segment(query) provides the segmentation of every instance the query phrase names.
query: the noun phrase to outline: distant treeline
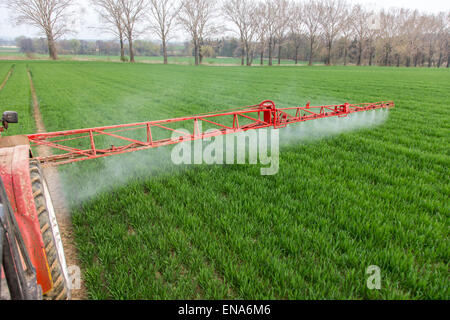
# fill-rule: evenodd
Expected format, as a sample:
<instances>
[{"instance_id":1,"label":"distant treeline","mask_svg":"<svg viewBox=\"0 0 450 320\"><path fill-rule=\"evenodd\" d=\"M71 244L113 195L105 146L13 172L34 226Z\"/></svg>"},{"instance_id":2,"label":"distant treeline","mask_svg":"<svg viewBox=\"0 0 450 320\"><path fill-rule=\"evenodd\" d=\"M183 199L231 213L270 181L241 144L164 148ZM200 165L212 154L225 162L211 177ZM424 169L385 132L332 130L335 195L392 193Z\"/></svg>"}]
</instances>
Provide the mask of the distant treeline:
<instances>
[{"instance_id":1,"label":"distant treeline","mask_svg":"<svg viewBox=\"0 0 450 320\"><path fill-rule=\"evenodd\" d=\"M84 40L73 39L69 40L61 40L57 41L58 53L66 55L88 55L111 56L120 56L120 45L118 41L112 40ZM201 58L206 57L229 57L242 58L242 49L241 42L236 38L223 38L206 41L202 47L201 52ZM296 61L308 61L310 52L308 39L305 35L304 37L298 37L293 41L286 41L279 52L278 49L274 54L274 58L278 60L278 54L280 55L280 59ZM359 57L358 41L354 40L349 43L343 39L339 39L336 43L333 52L333 56L336 63L357 64ZM20 52L27 54L49 54L46 38L30 38L21 36L15 39L15 45L19 48ZM137 56L162 56L162 46L155 41L141 40L135 40L135 52ZM190 41L182 43L169 43L167 47L168 57L194 56L194 49ZM326 63L327 59L327 53L324 47L317 55L315 61ZM259 63L262 55L253 50L250 58L253 63ZM427 61L424 56L415 64L421 66L427 65ZM10 45L14 43L9 41L3 41L3 45ZM125 55L129 54L127 46L125 48ZM264 52L263 57L267 57L267 48ZM395 65L396 61L393 58L392 64ZM379 64L384 64L384 61L378 61ZM380 59L384 57L380 54Z\"/></svg>"},{"instance_id":2,"label":"distant treeline","mask_svg":"<svg viewBox=\"0 0 450 320\"><path fill-rule=\"evenodd\" d=\"M104 55L113 56L120 55L120 45L118 41L110 40L85 40L72 39L68 40L57 40L56 45L60 54L69 55ZM46 38L29 38L24 36L16 38L16 45L22 53L29 53L48 54L49 50L47 40ZM157 56L161 55L160 49L160 45L154 42L145 40L135 40L135 50L138 55L143 56ZM172 56L186 55L187 53L183 44L174 44L170 46L169 50ZM125 54L129 54L127 50Z\"/></svg>"},{"instance_id":3,"label":"distant treeline","mask_svg":"<svg viewBox=\"0 0 450 320\"><path fill-rule=\"evenodd\" d=\"M96 55L119 56L121 48L119 42L114 40L85 40L71 39L69 40L58 40L56 43L59 53L66 55ZM202 49L203 57L215 57L219 56L228 57L239 57L241 50L238 39L230 38L225 38L207 41ZM22 36L15 39L15 44L19 49L21 53L30 54L49 54L47 38L31 38ZM135 40L134 45L134 49L137 56L162 56L162 45L155 41L143 40ZM169 43L167 47L168 55L173 57L182 56L189 56L193 54L193 47L189 41L182 43ZM5 45L11 45L12 43L7 41L3 41ZM125 48L125 55L129 54L127 46Z\"/></svg>"}]
</instances>

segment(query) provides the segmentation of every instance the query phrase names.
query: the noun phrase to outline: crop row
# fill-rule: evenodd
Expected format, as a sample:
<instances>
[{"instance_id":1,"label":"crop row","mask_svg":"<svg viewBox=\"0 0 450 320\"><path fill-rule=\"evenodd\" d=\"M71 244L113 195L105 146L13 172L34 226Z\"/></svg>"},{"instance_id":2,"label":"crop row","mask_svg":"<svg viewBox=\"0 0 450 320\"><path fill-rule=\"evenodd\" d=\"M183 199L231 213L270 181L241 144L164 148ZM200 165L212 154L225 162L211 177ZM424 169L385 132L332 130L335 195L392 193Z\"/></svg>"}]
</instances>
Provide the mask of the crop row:
<instances>
[{"instance_id":1,"label":"crop row","mask_svg":"<svg viewBox=\"0 0 450 320\"><path fill-rule=\"evenodd\" d=\"M9 62L0 62L0 75L4 75L5 77L10 68L14 69L4 88L0 92L0 104L2 108L2 112L7 110L19 112L19 124L10 124L8 131L3 135L9 135L33 133L35 127L33 121L30 88L27 73L26 65L22 64L13 64ZM2 77L0 81L4 81Z\"/></svg>"}]
</instances>

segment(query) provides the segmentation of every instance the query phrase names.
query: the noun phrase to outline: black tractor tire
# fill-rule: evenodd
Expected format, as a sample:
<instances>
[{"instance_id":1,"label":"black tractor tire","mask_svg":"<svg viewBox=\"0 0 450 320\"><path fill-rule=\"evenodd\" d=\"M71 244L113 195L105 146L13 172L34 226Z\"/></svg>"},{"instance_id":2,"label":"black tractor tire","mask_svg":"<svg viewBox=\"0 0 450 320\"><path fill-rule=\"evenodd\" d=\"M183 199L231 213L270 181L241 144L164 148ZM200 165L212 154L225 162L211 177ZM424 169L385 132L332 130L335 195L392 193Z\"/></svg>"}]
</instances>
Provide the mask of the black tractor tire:
<instances>
[{"instance_id":1,"label":"black tractor tire","mask_svg":"<svg viewBox=\"0 0 450 320\"><path fill-rule=\"evenodd\" d=\"M52 280L52 289L43 295L44 300L67 300L71 299L67 268L64 256L61 237L60 239L59 229L53 207L45 180L42 171L40 164L37 160L30 160L30 175L33 195L43 240L48 264Z\"/></svg>"}]
</instances>

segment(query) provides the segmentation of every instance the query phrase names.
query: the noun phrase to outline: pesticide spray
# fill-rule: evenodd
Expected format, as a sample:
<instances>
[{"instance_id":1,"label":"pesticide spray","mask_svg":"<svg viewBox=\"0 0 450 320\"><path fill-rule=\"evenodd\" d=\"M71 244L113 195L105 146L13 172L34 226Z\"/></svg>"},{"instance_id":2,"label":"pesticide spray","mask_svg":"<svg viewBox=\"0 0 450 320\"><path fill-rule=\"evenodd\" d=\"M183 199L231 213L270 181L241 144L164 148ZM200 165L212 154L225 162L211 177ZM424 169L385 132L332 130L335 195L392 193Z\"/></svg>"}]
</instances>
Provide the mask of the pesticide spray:
<instances>
[{"instance_id":1,"label":"pesticide spray","mask_svg":"<svg viewBox=\"0 0 450 320\"><path fill-rule=\"evenodd\" d=\"M78 206L87 200L92 199L105 192L110 192L131 182L142 182L153 177L176 174L192 165L219 164L228 164L230 149L242 147L248 151L245 159L252 159L251 152L255 140L244 138L239 141L240 135L248 135L251 131L247 132L227 135L227 139L220 136L201 142L204 150L217 139L223 139L223 161L219 163L213 163L206 161L199 163L195 159L195 142L182 142L191 150L192 162L179 164L173 161L172 149L181 147L169 146L95 160L88 163L76 163L64 166L60 172L64 184L67 197L71 206ZM279 141L281 156L284 146L332 137L351 131L370 128L381 125L387 120L389 111L384 109L350 114L346 117L332 117L303 122L290 125L285 128L277 129L279 133ZM258 141L259 148L257 148L259 163L250 160L246 163L261 165L263 163L261 152L261 141ZM235 150L232 154L234 158L232 164L246 164L238 159L241 153ZM263 147L270 153L272 143L279 143L269 139L268 143ZM263 136L258 131L271 129L260 129L253 132L259 137ZM229 141L234 141L231 147ZM269 132L266 136L270 136Z\"/></svg>"},{"instance_id":2,"label":"pesticide spray","mask_svg":"<svg viewBox=\"0 0 450 320\"><path fill-rule=\"evenodd\" d=\"M303 123L291 125L284 129L280 129L281 145L291 144L296 142L316 140L324 138L336 136L348 132L362 129L366 129L381 125L388 119L389 109L379 109L374 111L359 112L351 114L346 117L335 117L320 119Z\"/></svg>"}]
</instances>

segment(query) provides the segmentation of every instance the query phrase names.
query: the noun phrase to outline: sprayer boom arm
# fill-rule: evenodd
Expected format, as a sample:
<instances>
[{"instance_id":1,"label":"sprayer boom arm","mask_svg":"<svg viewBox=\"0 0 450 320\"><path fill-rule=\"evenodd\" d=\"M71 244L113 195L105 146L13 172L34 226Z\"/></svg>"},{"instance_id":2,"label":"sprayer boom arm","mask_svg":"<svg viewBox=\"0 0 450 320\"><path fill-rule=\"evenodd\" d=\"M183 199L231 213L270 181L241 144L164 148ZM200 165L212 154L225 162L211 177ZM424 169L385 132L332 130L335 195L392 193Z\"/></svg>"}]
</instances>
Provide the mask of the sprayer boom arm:
<instances>
[{"instance_id":1,"label":"sprayer boom arm","mask_svg":"<svg viewBox=\"0 0 450 320\"><path fill-rule=\"evenodd\" d=\"M273 101L267 100L260 104L243 108L224 110L218 113L208 113L187 117L101 127L45 133L32 134L27 136L31 146L45 146L57 149L59 153L49 156L36 157L45 166L50 166L103 157L183 142L207 138L227 134L268 127L281 128L293 123L336 116L343 117L356 112L395 107L392 101L372 103L331 105L325 106L315 106L295 107L277 108ZM202 131L202 123L206 124L216 130ZM190 131L173 129L174 125L178 127L191 127ZM179 135L175 138L171 137L175 133Z\"/></svg>"}]
</instances>

